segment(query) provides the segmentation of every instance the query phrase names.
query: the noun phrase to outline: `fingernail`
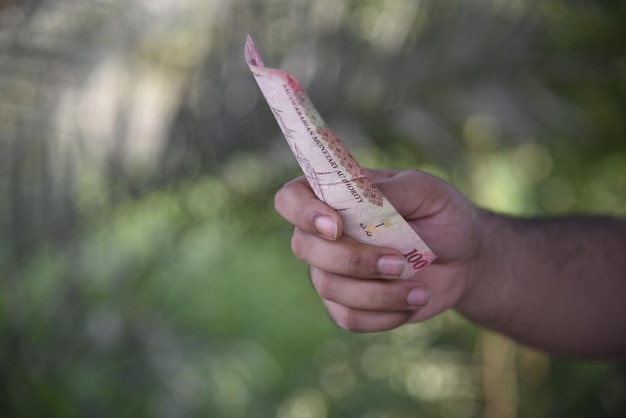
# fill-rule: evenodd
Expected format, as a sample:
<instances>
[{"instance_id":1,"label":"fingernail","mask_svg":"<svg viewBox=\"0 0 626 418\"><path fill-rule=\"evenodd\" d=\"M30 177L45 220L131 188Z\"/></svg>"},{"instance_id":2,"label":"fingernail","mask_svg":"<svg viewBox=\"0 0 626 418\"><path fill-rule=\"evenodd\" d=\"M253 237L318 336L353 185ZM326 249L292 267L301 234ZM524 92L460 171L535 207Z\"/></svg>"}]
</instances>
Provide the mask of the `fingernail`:
<instances>
[{"instance_id":1,"label":"fingernail","mask_svg":"<svg viewBox=\"0 0 626 418\"><path fill-rule=\"evenodd\" d=\"M430 298L430 293L429 289L422 285L415 288L410 291L407 297L407 303L412 306L425 306L428 302Z\"/></svg>"},{"instance_id":2,"label":"fingernail","mask_svg":"<svg viewBox=\"0 0 626 418\"><path fill-rule=\"evenodd\" d=\"M377 262L377 267L379 272L385 275L396 277L400 277L404 273L405 269L405 263L403 258L397 256L387 255L379 258Z\"/></svg>"},{"instance_id":3,"label":"fingernail","mask_svg":"<svg viewBox=\"0 0 626 418\"><path fill-rule=\"evenodd\" d=\"M335 219L329 216L319 216L315 218L314 225L315 230L321 234L325 237L331 240L335 240L337 233L337 223Z\"/></svg>"}]
</instances>

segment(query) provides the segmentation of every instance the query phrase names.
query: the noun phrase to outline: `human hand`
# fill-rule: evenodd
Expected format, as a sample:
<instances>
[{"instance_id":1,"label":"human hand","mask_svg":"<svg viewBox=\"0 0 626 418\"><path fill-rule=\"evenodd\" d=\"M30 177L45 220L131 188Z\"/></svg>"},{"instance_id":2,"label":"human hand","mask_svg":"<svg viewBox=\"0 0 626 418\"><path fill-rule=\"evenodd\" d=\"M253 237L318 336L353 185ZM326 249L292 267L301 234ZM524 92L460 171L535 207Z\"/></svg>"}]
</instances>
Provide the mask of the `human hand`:
<instances>
[{"instance_id":1,"label":"human hand","mask_svg":"<svg viewBox=\"0 0 626 418\"><path fill-rule=\"evenodd\" d=\"M457 304L466 293L479 252L481 239L478 211L461 193L448 184L428 174L418 171L365 170L366 175L376 184L387 198L438 257L436 261L421 271L415 278L408 280L390 280L398 277L406 267L406 260L397 250L360 243L342 233L343 222L339 214L316 197L304 177L296 178L282 187L275 196L275 207L278 213L295 227L291 244L294 255L311 266L310 275L313 285L323 301L333 321L342 328L355 332L368 332L392 329L406 323L423 321Z\"/></svg>"}]
</instances>

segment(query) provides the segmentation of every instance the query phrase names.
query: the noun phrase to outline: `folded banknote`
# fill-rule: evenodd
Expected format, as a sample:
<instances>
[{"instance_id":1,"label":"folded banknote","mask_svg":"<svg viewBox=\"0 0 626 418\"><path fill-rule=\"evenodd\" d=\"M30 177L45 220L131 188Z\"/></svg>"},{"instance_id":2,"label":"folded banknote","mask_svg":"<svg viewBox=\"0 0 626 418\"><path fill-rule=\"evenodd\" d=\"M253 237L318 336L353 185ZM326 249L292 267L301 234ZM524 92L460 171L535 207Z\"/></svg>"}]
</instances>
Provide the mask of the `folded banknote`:
<instances>
[{"instance_id":1,"label":"folded banknote","mask_svg":"<svg viewBox=\"0 0 626 418\"><path fill-rule=\"evenodd\" d=\"M409 266L401 278L408 279L435 260L436 256L425 243L364 173L361 167L326 124L303 89L293 76L283 71L265 67L252 38L248 35L245 48L245 58L282 132L316 196L338 212L344 220L344 233L361 242L397 249L407 260Z\"/></svg>"}]
</instances>

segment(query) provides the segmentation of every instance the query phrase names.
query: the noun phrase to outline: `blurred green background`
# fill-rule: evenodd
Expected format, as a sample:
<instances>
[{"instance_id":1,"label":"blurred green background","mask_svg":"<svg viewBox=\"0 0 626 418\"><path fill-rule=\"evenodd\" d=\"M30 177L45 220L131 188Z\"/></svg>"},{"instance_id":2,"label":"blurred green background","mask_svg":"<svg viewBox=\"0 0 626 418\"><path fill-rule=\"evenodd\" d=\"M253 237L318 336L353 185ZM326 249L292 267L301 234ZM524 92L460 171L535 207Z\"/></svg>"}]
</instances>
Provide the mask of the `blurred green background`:
<instances>
[{"instance_id":1,"label":"blurred green background","mask_svg":"<svg viewBox=\"0 0 626 418\"><path fill-rule=\"evenodd\" d=\"M246 33L253 35L267 64L294 73L329 124L365 167L424 169L454 184L481 206L516 215L555 215L574 212L626 215L626 3L622 1L552 0L124 0L1 0L0 19L0 417L174 417L381 418L428 417L626 417L626 370L621 362L586 362L549 356L473 326L453 311L424 323L380 334L351 335L333 326L307 280L307 267L293 258L289 246L291 228L273 211L273 192L300 172L242 58Z\"/></svg>"}]
</instances>

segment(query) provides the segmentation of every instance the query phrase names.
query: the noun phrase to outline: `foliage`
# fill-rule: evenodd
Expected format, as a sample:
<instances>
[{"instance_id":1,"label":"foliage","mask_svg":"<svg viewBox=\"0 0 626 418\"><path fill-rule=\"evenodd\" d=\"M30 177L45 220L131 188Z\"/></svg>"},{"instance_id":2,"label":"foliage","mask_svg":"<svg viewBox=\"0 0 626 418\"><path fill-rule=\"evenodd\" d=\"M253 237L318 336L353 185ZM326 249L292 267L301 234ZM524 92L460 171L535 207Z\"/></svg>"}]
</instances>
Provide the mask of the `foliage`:
<instances>
[{"instance_id":1,"label":"foliage","mask_svg":"<svg viewBox=\"0 0 626 418\"><path fill-rule=\"evenodd\" d=\"M298 1L114 1L47 0L7 4L0 14L0 237L0 416L301 417L525 417L624 416L626 381L623 364L575 361L548 356L479 329L451 311L430 321L379 335L350 335L333 327L309 285L305 266L293 259L289 249L290 228L272 210L272 196L277 187L299 173L241 57L246 32L254 35L268 64L289 70L304 84L327 121L365 166L424 169L453 183L480 205L519 215L556 215L572 212L626 214L625 82L625 7L622 2L546 0Z\"/></svg>"}]
</instances>

